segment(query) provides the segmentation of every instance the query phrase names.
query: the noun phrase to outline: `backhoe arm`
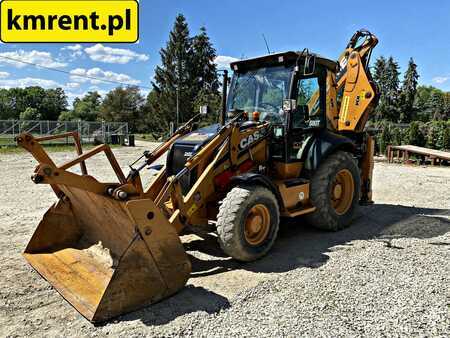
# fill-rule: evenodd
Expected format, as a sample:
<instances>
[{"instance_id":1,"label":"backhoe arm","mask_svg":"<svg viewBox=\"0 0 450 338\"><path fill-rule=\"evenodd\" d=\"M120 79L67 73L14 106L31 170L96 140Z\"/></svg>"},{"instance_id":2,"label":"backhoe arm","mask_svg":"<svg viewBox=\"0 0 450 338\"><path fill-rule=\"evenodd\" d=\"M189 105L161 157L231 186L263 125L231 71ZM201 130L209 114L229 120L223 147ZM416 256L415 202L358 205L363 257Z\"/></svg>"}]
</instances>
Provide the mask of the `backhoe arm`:
<instances>
[{"instance_id":1,"label":"backhoe arm","mask_svg":"<svg viewBox=\"0 0 450 338\"><path fill-rule=\"evenodd\" d=\"M344 51L339 58L339 63L341 68L336 77L336 90L340 103L340 107L338 115L338 123L337 127L338 131L343 131L362 132L370 114L374 107L378 97L378 92L376 86L371 78L369 67L370 58L373 48L378 44L378 39L368 31L360 30L355 33Z\"/></svg>"}]
</instances>

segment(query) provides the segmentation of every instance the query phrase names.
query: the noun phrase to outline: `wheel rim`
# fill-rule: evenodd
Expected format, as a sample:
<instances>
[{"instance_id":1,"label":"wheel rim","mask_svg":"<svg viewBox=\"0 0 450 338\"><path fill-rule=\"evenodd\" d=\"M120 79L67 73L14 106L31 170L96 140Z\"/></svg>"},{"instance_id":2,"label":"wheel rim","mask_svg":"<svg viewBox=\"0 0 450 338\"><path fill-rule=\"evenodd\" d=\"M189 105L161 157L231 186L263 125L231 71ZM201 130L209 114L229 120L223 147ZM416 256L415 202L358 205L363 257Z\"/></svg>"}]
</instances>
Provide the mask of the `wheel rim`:
<instances>
[{"instance_id":1,"label":"wheel rim","mask_svg":"<svg viewBox=\"0 0 450 338\"><path fill-rule=\"evenodd\" d=\"M330 194L333 208L338 215L342 215L346 213L350 208L352 204L353 200L354 192L354 181L353 177L351 173L348 169L342 169L337 173L332 185Z\"/></svg>"},{"instance_id":2,"label":"wheel rim","mask_svg":"<svg viewBox=\"0 0 450 338\"><path fill-rule=\"evenodd\" d=\"M259 245L264 242L269 232L270 226L270 215L269 211L267 207L261 204L257 204L251 208L248 214L245 222L245 226L244 233L247 243L254 246Z\"/></svg>"}]
</instances>

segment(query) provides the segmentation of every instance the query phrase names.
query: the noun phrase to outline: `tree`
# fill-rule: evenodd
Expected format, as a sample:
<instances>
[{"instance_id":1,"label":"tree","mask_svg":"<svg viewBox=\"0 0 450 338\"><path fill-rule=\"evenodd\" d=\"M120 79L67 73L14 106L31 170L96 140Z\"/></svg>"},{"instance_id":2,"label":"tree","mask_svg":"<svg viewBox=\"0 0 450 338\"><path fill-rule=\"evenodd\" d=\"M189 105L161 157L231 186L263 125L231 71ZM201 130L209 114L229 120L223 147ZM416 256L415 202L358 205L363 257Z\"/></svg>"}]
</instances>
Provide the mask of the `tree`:
<instances>
[{"instance_id":1,"label":"tree","mask_svg":"<svg viewBox=\"0 0 450 338\"><path fill-rule=\"evenodd\" d=\"M385 102L388 108L386 111L386 118L391 121L398 122L400 113L398 108L399 88L400 83L399 78L400 73L398 64L391 55L388 59L386 65L386 77L385 92L383 93Z\"/></svg>"},{"instance_id":2,"label":"tree","mask_svg":"<svg viewBox=\"0 0 450 338\"><path fill-rule=\"evenodd\" d=\"M0 117L8 119L19 119L21 114L28 108L34 108L37 112L34 116L40 116L40 119L45 120L56 120L61 112L67 109L67 98L63 89L59 88L53 89L47 89L37 86L31 86L33 87L21 88L17 88L5 89L0 91Z\"/></svg>"},{"instance_id":3,"label":"tree","mask_svg":"<svg viewBox=\"0 0 450 338\"><path fill-rule=\"evenodd\" d=\"M100 107L101 103L101 97L99 93L95 91L89 92L82 98L75 98L73 105L73 109L69 111L65 111L60 114L59 119L61 121L79 121L77 120L86 121L96 121L99 116Z\"/></svg>"},{"instance_id":4,"label":"tree","mask_svg":"<svg viewBox=\"0 0 450 338\"><path fill-rule=\"evenodd\" d=\"M192 41L189 35L189 30L188 25L184 16L180 14L176 17L174 25L169 37L166 47L161 49L160 53L161 59L161 66L157 66L155 70L155 75L153 84L155 92L157 96L157 100L161 115L165 119L164 124L168 124L169 121L175 121L177 124L188 119L192 115L193 107L193 98L195 94L196 87L191 72L193 68L193 56ZM155 107L151 107L154 112L156 107ZM175 113L179 110L179 116Z\"/></svg>"},{"instance_id":5,"label":"tree","mask_svg":"<svg viewBox=\"0 0 450 338\"><path fill-rule=\"evenodd\" d=\"M399 68L398 64L391 55L387 60L382 56L380 56L375 63L373 71L373 78L377 85L380 91L380 98L379 103L375 111L375 119L379 121L385 119L396 122L398 121L398 107L399 85Z\"/></svg>"},{"instance_id":6,"label":"tree","mask_svg":"<svg viewBox=\"0 0 450 338\"><path fill-rule=\"evenodd\" d=\"M12 104L12 102L10 92L8 89L0 89L0 119L5 119L3 120L11 119L15 118L15 110Z\"/></svg>"},{"instance_id":7,"label":"tree","mask_svg":"<svg viewBox=\"0 0 450 338\"><path fill-rule=\"evenodd\" d=\"M41 119L41 115L40 114L36 108L28 107L21 114L20 112L20 116L19 116L21 120L39 120Z\"/></svg>"},{"instance_id":8,"label":"tree","mask_svg":"<svg viewBox=\"0 0 450 338\"><path fill-rule=\"evenodd\" d=\"M144 98L141 94L138 87L134 86L130 86L125 88L121 87L118 87L109 92L105 97L100 107L100 117L109 122L128 122L130 130L133 132L141 131L143 127L143 122L144 118L143 114Z\"/></svg>"},{"instance_id":9,"label":"tree","mask_svg":"<svg viewBox=\"0 0 450 338\"><path fill-rule=\"evenodd\" d=\"M427 103L427 109L429 112L429 116L432 116L433 121L434 120L440 120L444 119L445 115L445 106L444 97L442 92L438 90L434 90L431 94Z\"/></svg>"},{"instance_id":10,"label":"tree","mask_svg":"<svg viewBox=\"0 0 450 338\"><path fill-rule=\"evenodd\" d=\"M205 27L200 27L200 33L192 39L193 57L193 73L194 80L197 84L198 88L206 89L212 93L217 93L219 88L219 83L217 75L217 68L214 61L217 55L215 49L212 45L206 31Z\"/></svg>"},{"instance_id":11,"label":"tree","mask_svg":"<svg viewBox=\"0 0 450 338\"><path fill-rule=\"evenodd\" d=\"M417 91L418 82L419 76L417 70L417 66L412 58L410 58L408 65L407 71L405 73L404 78L401 89L400 102L401 113L400 118L400 122L409 123L413 118L413 107L415 98Z\"/></svg>"},{"instance_id":12,"label":"tree","mask_svg":"<svg viewBox=\"0 0 450 338\"><path fill-rule=\"evenodd\" d=\"M43 120L57 120L61 112L67 109L67 96L62 88L58 88L52 89L45 90L44 96L40 103L40 107L37 107L41 115Z\"/></svg>"},{"instance_id":13,"label":"tree","mask_svg":"<svg viewBox=\"0 0 450 338\"><path fill-rule=\"evenodd\" d=\"M221 102L219 90L219 83L215 61L217 54L207 34L205 26L200 28L200 33L193 38L193 67L192 71L193 81L197 86L196 91L196 95L194 99L194 110L195 112L199 110L200 106L207 105L211 107L213 114L208 118L211 122L215 120L221 107Z\"/></svg>"},{"instance_id":14,"label":"tree","mask_svg":"<svg viewBox=\"0 0 450 338\"><path fill-rule=\"evenodd\" d=\"M386 87L386 60L384 56L380 56L375 62L372 73L372 76L374 80L380 88L380 92L384 92Z\"/></svg>"},{"instance_id":15,"label":"tree","mask_svg":"<svg viewBox=\"0 0 450 338\"><path fill-rule=\"evenodd\" d=\"M383 119L386 114L387 106L385 102L384 94L386 90L386 60L382 55L376 60L372 71L374 80L377 85L380 92L380 99L378 105L375 110L375 120L379 121Z\"/></svg>"},{"instance_id":16,"label":"tree","mask_svg":"<svg viewBox=\"0 0 450 338\"><path fill-rule=\"evenodd\" d=\"M189 34L189 29L185 18L181 14L176 17L174 25L165 48L161 49L161 65L156 67L153 84L154 90L149 94L145 108L149 128L161 131L168 130L169 123L173 121L178 125L186 121L196 114L200 106L207 104L217 113L220 108L219 82L217 76L217 70L214 61L217 55L204 27L200 28L199 34L191 38ZM177 117L176 111L180 111Z\"/></svg>"},{"instance_id":17,"label":"tree","mask_svg":"<svg viewBox=\"0 0 450 338\"><path fill-rule=\"evenodd\" d=\"M426 142L425 137L421 129L421 124L418 123L420 122L414 121L412 122L411 122L407 131L406 138L407 143L411 145L422 146L424 146Z\"/></svg>"},{"instance_id":18,"label":"tree","mask_svg":"<svg viewBox=\"0 0 450 338\"><path fill-rule=\"evenodd\" d=\"M379 135L378 139L379 149L380 153L385 154L387 149L388 148L386 147L392 143L393 134L392 136L391 130L392 126L390 124L385 121L383 121L380 127L381 127L381 132Z\"/></svg>"}]
</instances>

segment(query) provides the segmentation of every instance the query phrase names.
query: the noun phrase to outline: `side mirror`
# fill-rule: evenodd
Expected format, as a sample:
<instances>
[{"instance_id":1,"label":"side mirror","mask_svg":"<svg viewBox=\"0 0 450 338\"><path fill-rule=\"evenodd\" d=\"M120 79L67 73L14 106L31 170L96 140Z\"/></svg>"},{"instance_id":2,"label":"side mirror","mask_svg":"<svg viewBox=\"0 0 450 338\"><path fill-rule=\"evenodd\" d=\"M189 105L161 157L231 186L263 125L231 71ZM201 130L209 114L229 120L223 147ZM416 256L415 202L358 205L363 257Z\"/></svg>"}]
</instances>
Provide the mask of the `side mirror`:
<instances>
[{"instance_id":1,"label":"side mirror","mask_svg":"<svg viewBox=\"0 0 450 338\"><path fill-rule=\"evenodd\" d=\"M207 105L204 105L200 106L200 114L204 116L209 114L210 112L210 107Z\"/></svg>"},{"instance_id":2,"label":"side mirror","mask_svg":"<svg viewBox=\"0 0 450 338\"><path fill-rule=\"evenodd\" d=\"M315 55L307 55L305 58L303 74L305 76L313 75L315 73L315 69L316 59Z\"/></svg>"}]
</instances>

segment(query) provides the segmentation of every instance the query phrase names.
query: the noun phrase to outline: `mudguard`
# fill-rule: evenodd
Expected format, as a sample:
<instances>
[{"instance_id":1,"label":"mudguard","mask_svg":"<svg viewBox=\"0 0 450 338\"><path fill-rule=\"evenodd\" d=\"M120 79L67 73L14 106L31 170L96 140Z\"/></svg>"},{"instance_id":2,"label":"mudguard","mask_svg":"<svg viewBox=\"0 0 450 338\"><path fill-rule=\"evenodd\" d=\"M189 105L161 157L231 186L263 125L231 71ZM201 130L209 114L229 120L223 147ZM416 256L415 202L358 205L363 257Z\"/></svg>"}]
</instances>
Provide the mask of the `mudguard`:
<instances>
[{"instance_id":1,"label":"mudguard","mask_svg":"<svg viewBox=\"0 0 450 338\"><path fill-rule=\"evenodd\" d=\"M309 147L303 152L302 159L305 163L304 169L305 169L309 172L314 172L327 157L334 152L338 150L343 150L348 151L354 153L356 149L354 141L349 138L345 136L333 133L327 130L325 130L320 132L313 136L312 135L313 139L310 143Z\"/></svg>"}]
</instances>

